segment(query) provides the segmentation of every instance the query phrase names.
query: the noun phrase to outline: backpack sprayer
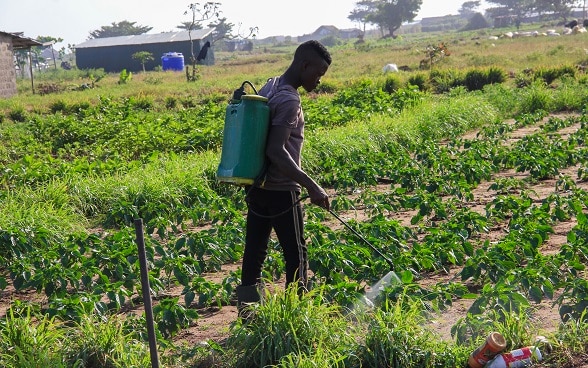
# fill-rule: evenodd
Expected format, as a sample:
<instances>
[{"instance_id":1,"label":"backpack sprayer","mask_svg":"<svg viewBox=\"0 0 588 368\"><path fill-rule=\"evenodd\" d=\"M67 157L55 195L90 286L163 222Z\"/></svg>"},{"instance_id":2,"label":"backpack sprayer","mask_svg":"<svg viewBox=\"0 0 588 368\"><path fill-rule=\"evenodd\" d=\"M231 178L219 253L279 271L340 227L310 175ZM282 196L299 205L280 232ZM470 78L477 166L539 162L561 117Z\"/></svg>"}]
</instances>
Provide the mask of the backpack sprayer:
<instances>
[{"instance_id":1,"label":"backpack sprayer","mask_svg":"<svg viewBox=\"0 0 588 368\"><path fill-rule=\"evenodd\" d=\"M221 158L216 177L217 181L240 185L252 185L262 172L265 165L265 150L270 118L269 108L267 104L268 99L257 94L257 91L251 82L245 81L234 93L226 109L224 126ZM255 94L245 94L245 88L247 84L254 90Z\"/></svg>"}]
</instances>

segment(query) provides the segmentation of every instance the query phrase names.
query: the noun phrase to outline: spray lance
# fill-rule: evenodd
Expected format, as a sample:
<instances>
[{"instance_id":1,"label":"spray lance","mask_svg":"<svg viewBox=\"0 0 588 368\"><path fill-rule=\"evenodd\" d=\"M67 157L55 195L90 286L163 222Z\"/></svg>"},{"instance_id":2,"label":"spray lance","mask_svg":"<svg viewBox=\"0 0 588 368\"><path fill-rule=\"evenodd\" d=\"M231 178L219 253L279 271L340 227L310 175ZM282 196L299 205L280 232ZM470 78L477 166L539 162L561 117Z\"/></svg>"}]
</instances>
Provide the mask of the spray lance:
<instances>
[{"instance_id":1,"label":"spray lance","mask_svg":"<svg viewBox=\"0 0 588 368\"><path fill-rule=\"evenodd\" d=\"M332 210L328 208L328 212L338 220L349 230L366 244L385 261L390 266L390 271L366 291L365 298L366 304L373 305L375 299L386 286L391 285L397 285L403 283L394 270L395 267L392 261L386 256L376 247L357 231L354 229L345 221Z\"/></svg>"}]
</instances>

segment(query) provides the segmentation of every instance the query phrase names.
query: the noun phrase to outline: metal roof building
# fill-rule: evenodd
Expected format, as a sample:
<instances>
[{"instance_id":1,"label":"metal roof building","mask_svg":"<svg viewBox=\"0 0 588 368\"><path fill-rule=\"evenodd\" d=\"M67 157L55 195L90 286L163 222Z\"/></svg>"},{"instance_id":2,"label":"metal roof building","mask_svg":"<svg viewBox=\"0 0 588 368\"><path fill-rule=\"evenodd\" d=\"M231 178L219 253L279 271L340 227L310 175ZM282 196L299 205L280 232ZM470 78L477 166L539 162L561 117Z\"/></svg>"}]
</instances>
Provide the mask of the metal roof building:
<instances>
[{"instance_id":1,"label":"metal roof building","mask_svg":"<svg viewBox=\"0 0 588 368\"><path fill-rule=\"evenodd\" d=\"M140 61L132 58L133 53L144 51L149 52L153 55L154 60L145 63L145 70L152 70L157 66L162 66L161 58L164 54L172 52L184 54L185 65L189 65L192 52L190 35L192 40L194 56L196 57L206 42L212 43L212 28L191 31L191 36L189 31L170 32L154 34L148 34L91 39L75 46L76 64L79 69L97 69L102 68L107 72L119 72L124 69L135 72L143 70ZM211 47L206 54L206 58L198 64L214 65L214 54Z\"/></svg>"}]
</instances>

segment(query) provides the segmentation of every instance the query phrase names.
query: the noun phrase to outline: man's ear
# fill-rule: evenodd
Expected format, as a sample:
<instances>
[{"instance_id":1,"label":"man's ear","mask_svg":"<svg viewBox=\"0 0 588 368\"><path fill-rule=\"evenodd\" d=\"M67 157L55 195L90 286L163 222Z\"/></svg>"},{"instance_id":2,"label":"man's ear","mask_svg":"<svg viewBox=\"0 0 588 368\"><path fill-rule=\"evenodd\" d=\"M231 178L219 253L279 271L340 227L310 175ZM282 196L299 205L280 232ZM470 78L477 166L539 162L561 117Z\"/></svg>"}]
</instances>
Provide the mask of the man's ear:
<instances>
[{"instance_id":1,"label":"man's ear","mask_svg":"<svg viewBox=\"0 0 588 368\"><path fill-rule=\"evenodd\" d=\"M305 59L300 63L300 67L301 71L303 71L307 69L311 66L311 62L307 59Z\"/></svg>"}]
</instances>

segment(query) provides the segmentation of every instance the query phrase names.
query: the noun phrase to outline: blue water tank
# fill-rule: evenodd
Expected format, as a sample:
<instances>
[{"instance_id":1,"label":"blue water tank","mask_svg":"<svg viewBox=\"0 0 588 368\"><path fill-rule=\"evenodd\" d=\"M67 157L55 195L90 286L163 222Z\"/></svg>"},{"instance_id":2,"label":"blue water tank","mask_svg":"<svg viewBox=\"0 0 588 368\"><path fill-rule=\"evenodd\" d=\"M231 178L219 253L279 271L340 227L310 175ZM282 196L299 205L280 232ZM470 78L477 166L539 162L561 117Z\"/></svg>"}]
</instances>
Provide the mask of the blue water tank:
<instances>
[{"instance_id":1,"label":"blue water tank","mask_svg":"<svg viewBox=\"0 0 588 368\"><path fill-rule=\"evenodd\" d=\"M184 67L184 57L182 53L172 52L162 54L164 55L161 57L162 63L162 68L165 72L167 70L178 71L183 71Z\"/></svg>"}]
</instances>

